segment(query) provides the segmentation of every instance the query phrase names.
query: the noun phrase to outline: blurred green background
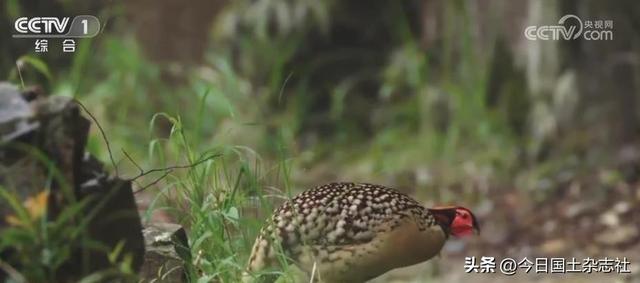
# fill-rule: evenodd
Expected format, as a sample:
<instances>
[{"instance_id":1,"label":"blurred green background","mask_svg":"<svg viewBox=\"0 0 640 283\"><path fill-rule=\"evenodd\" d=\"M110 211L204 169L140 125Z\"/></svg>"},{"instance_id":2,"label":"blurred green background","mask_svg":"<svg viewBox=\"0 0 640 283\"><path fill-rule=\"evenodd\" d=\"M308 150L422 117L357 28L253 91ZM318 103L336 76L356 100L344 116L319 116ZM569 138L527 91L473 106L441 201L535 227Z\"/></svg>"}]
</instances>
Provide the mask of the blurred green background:
<instances>
[{"instance_id":1,"label":"blurred green background","mask_svg":"<svg viewBox=\"0 0 640 283\"><path fill-rule=\"evenodd\" d=\"M470 241L454 241L444 249L444 260L388 275L379 281L458 282L468 277L477 280L533 280L526 276L514 278L463 274L464 256L628 256L640 260L640 181L639 107L640 4L636 1L455 1L433 0L413 1L213 0L57 1L3 0L1 18L0 77L22 86L40 85L48 94L77 97L96 117L107 134L120 175L133 176L139 173L125 151L144 169L190 163L212 153L223 155L191 170L175 170L170 176L137 195L146 220L174 220L187 227L195 256L191 280L235 282L248 255L249 248L264 217L286 196L325 182L354 181L387 184L430 204L458 204L474 208L483 225L483 235ZM19 16L54 15L97 15L104 28L96 38L79 40L75 54L61 53L53 42L47 54L33 53L33 39L12 39L13 20ZM529 41L523 35L529 25L555 25L564 14L575 14L583 20L613 20L613 41ZM88 148L108 165L109 155L102 137L94 124ZM585 276L575 282L611 282L617 275L602 278ZM140 179L139 187L159 176ZM566 282L563 276L547 282Z\"/></svg>"}]
</instances>

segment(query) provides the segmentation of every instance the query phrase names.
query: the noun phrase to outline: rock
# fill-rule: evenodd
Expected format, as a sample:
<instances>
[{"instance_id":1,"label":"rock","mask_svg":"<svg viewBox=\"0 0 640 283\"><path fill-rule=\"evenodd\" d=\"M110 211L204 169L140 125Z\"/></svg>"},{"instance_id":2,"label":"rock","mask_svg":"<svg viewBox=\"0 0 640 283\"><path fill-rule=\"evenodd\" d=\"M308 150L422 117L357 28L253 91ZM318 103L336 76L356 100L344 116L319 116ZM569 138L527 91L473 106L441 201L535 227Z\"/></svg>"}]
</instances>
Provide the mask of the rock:
<instances>
[{"instance_id":1,"label":"rock","mask_svg":"<svg viewBox=\"0 0 640 283\"><path fill-rule=\"evenodd\" d=\"M33 112L29 104L23 98L21 94L16 87L6 83L0 83L0 142L6 142L14 139L37 128L38 124L28 119L33 116Z\"/></svg>"},{"instance_id":2,"label":"rock","mask_svg":"<svg viewBox=\"0 0 640 283\"><path fill-rule=\"evenodd\" d=\"M185 230L180 225L168 223L155 223L149 225L144 228L143 233L146 247L145 249L144 262L140 274L143 282L187 282L186 276L188 267L185 263L191 261L191 255Z\"/></svg>"},{"instance_id":3,"label":"rock","mask_svg":"<svg viewBox=\"0 0 640 283\"><path fill-rule=\"evenodd\" d=\"M564 253L567 249L569 244L563 239L562 239L556 238L558 239L551 239L546 241L539 246L539 250L545 255L560 255Z\"/></svg>"},{"instance_id":4,"label":"rock","mask_svg":"<svg viewBox=\"0 0 640 283\"><path fill-rule=\"evenodd\" d=\"M638 228L634 225L623 225L612 229L612 228L606 229L597 235L595 241L606 246L623 246L635 242L640 236L640 232Z\"/></svg>"},{"instance_id":5,"label":"rock","mask_svg":"<svg viewBox=\"0 0 640 283\"><path fill-rule=\"evenodd\" d=\"M70 255L66 261L60 264L56 273L56 282L69 282L114 266L108 256L120 243L124 243L120 255L132 257L132 270L138 270L142 263L144 252L144 245L141 223L133 196L130 182L109 175L98 160L85 151L85 147L91 122L82 115L80 107L70 97L54 96L29 96L32 101L27 101L17 88L0 82L0 187L16 196L23 203L34 203L35 198L45 207L47 220L53 221L73 203L87 199L90 204L69 223L74 226L86 221L86 228L80 238L87 236L95 243L99 243L105 250L90 248L79 243L73 246L72 250L67 251ZM0 233L10 224L6 219L12 219L14 211L0 198ZM18 268L23 265L19 261L19 257L12 257L10 248L2 251L3 260ZM2 272L0 272L0 282L2 282Z\"/></svg>"},{"instance_id":6,"label":"rock","mask_svg":"<svg viewBox=\"0 0 640 283\"><path fill-rule=\"evenodd\" d=\"M610 228L614 228L620 224L620 219L617 214L613 211L607 211L600 216L600 222Z\"/></svg>"}]
</instances>

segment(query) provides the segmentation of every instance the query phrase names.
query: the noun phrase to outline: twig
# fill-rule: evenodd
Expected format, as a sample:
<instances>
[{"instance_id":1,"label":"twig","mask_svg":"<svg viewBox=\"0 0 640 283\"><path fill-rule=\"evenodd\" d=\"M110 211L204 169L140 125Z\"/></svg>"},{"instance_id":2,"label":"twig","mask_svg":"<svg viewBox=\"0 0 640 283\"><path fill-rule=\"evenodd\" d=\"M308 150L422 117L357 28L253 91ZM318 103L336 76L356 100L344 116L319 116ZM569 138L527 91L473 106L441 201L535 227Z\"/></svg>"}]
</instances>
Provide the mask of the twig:
<instances>
[{"instance_id":1,"label":"twig","mask_svg":"<svg viewBox=\"0 0 640 283\"><path fill-rule=\"evenodd\" d=\"M13 267L7 263L1 260L0 261L0 269L5 271L8 276L14 281L17 282L27 282L24 276L18 271Z\"/></svg>"},{"instance_id":2,"label":"twig","mask_svg":"<svg viewBox=\"0 0 640 283\"><path fill-rule=\"evenodd\" d=\"M126 158L133 163L136 168L140 171L139 174L134 177L126 180L137 183L137 179L146 175L157 172L164 172L163 175L146 185L135 191L134 194L142 191L156 184L167 176L176 169L184 169L196 167L196 166L221 155L222 154L215 154L188 165L179 165L160 168L156 168L146 171L123 149L121 149ZM74 99L73 101L79 105L90 117L97 126L106 145L111 163L114 168L116 177L120 177L119 174L118 168L114 159L113 156L109 141L101 125L92 113L78 100Z\"/></svg>"},{"instance_id":3,"label":"twig","mask_svg":"<svg viewBox=\"0 0 640 283\"><path fill-rule=\"evenodd\" d=\"M163 179L173 172L174 171L170 169L170 170L165 171L165 173L150 183L146 185L135 191L134 190L134 194L136 194L143 191L152 186L156 184Z\"/></svg>"},{"instance_id":4,"label":"twig","mask_svg":"<svg viewBox=\"0 0 640 283\"><path fill-rule=\"evenodd\" d=\"M280 105L282 96L284 92L284 90L290 78L292 77L293 73L294 72L290 72L283 83L283 85L281 87L278 97L278 105Z\"/></svg>"},{"instance_id":5,"label":"twig","mask_svg":"<svg viewBox=\"0 0 640 283\"><path fill-rule=\"evenodd\" d=\"M315 276L317 269L317 261L314 261L314 263L312 267L312 271L310 281L309 281L310 283L314 282Z\"/></svg>"},{"instance_id":6,"label":"twig","mask_svg":"<svg viewBox=\"0 0 640 283\"><path fill-rule=\"evenodd\" d=\"M75 99L72 100L79 105L90 117L97 126L99 130L106 145L111 163L114 168L115 173L116 177L120 177L119 176L118 168L114 160L111 149L109 141L107 138L105 133L101 125L95 117L79 100Z\"/></svg>"},{"instance_id":7,"label":"twig","mask_svg":"<svg viewBox=\"0 0 640 283\"><path fill-rule=\"evenodd\" d=\"M128 179L128 181L132 181L149 174L152 173L166 171L176 169L185 169L194 167L198 165L216 157L220 156L220 154L216 154L205 158L191 164L185 165L178 165L161 168L156 168L146 171L144 171L132 178Z\"/></svg>"},{"instance_id":8,"label":"twig","mask_svg":"<svg viewBox=\"0 0 640 283\"><path fill-rule=\"evenodd\" d=\"M134 160L122 147L121 150L126 157L140 172L140 174L144 173L144 171Z\"/></svg>"},{"instance_id":9,"label":"twig","mask_svg":"<svg viewBox=\"0 0 640 283\"><path fill-rule=\"evenodd\" d=\"M121 150L126 157L140 172L139 174L145 173L144 172L144 171L134 160L122 147ZM138 181L136 180L131 180L131 182L135 183L138 187L142 187Z\"/></svg>"},{"instance_id":10,"label":"twig","mask_svg":"<svg viewBox=\"0 0 640 283\"><path fill-rule=\"evenodd\" d=\"M167 176L171 173L176 169L186 169L195 167L207 161L217 157L221 156L221 154L214 154L188 165L181 165L171 166L163 168L157 168L146 171L142 171L136 176L127 180L134 182L139 178L152 173L159 172L164 172L164 174L150 183L139 189L134 192L134 194L138 193L146 189L151 186L156 184ZM142 169L139 166L137 167Z\"/></svg>"}]
</instances>

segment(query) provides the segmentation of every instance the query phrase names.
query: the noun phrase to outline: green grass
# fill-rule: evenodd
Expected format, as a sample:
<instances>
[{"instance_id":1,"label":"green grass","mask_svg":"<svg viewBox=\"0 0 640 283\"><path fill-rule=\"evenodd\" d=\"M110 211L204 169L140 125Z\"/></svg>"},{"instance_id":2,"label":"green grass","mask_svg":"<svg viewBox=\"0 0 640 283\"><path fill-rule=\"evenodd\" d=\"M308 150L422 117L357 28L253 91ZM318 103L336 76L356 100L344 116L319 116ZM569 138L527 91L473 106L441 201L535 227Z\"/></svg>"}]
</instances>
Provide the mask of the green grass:
<instances>
[{"instance_id":1,"label":"green grass","mask_svg":"<svg viewBox=\"0 0 640 283\"><path fill-rule=\"evenodd\" d=\"M82 270L82 266L69 267L69 262L82 265L88 258L90 252L104 253L108 255L109 267L81 278L73 278L80 282L87 283L108 280L120 280L129 281L136 280L136 275L131 267L132 256L122 249L124 242L120 242L113 250L88 236L88 227L109 197L97 200L93 197L87 197L81 200L76 200L67 182L59 171L41 152L25 146L16 146L16 150L23 151L47 169L48 180L45 189L23 201L17 195L24 195L24 191L19 193L13 188L0 187L0 203L9 208L4 220L7 224L3 229L0 239L0 253L4 254L0 262L0 267L8 276L7 282L55 282L59 280L70 280L70 274L66 273L66 269ZM55 217L48 214L47 203L52 194L49 188L54 180L58 186L53 202L64 205ZM12 266L10 264L18 263L20 265Z\"/></svg>"},{"instance_id":2,"label":"green grass","mask_svg":"<svg viewBox=\"0 0 640 283\"><path fill-rule=\"evenodd\" d=\"M196 151L187 127L181 123L181 119L163 115L172 122L171 133L166 139L153 140L150 144L149 153L162 156L161 160L174 160L186 164L193 164L206 159L201 165L182 171L177 171L168 175L163 184L155 188L159 192L147 214L148 218L155 210L164 210L174 216L187 229L193 261L189 262L188 274L191 282L209 282L214 279L220 282L239 282L255 237L263 222L262 218L273 210L274 200L282 199L291 194L289 180L289 161L284 157L270 166L255 151L243 146L214 145L199 152ZM282 191L271 191L266 188L275 184L281 184Z\"/></svg>"}]
</instances>

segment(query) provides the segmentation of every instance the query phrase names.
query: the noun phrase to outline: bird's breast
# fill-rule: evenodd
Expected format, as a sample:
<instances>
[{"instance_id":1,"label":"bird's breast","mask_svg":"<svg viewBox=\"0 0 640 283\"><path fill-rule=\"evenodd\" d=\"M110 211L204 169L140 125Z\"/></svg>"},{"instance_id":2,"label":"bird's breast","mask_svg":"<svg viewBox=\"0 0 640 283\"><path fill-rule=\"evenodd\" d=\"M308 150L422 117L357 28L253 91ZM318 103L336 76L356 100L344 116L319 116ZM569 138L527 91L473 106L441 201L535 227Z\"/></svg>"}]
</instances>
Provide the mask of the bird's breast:
<instances>
[{"instance_id":1,"label":"bird's breast","mask_svg":"<svg viewBox=\"0 0 640 283\"><path fill-rule=\"evenodd\" d=\"M433 257L439 253L445 242L446 236L440 227L436 225L420 229L418 224L412 218L406 218L397 223L393 223L378 232L374 238L369 242L357 245L351 245L345 246L330 253L328 261L324 261L319 267L320 276L324 282L363 282L381 275L393 269L423 262Z\"/></svg>"},{"instance_id":2,"label":"bird's breast","mask_svg":"<svg viewBox=\"0 0 640 283\"><path fill-rule=\"evenodd\" d=\"M436 225L425 227L422 230L413 219L407 218L396 227L387 232L380 235L381 249L379 261L383 263L389 269L407 266L423 262L430 259L439 253L443 246L446 240L446 235L440 226Z\"/></svg>"}]
</instances>

